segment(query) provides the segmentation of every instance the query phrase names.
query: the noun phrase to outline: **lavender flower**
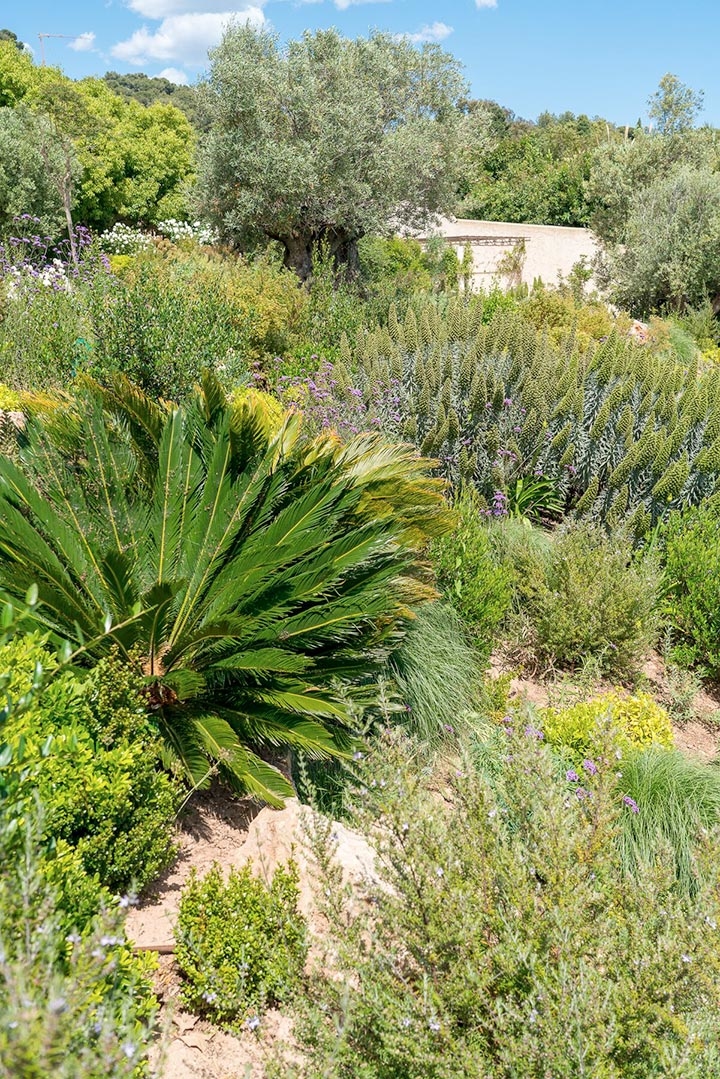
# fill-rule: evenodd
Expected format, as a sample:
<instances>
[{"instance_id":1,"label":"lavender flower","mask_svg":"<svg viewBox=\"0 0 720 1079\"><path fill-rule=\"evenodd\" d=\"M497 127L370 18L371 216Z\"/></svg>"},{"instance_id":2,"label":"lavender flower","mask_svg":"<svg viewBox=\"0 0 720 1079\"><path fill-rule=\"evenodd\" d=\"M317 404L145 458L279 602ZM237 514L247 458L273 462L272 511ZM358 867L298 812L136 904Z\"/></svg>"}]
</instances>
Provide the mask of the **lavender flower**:
<instances>
[{"instance_id":1,"label":"lavender flower","mask_svg":"<svg viewBox=\"0 0 720 1079\"><path fill-rule=\"evenodd\" d=\"M529 737L539 740L544 739L544 733L539 729L529 724L525 729L524 734Z\"/></svg>"}]
</instances>

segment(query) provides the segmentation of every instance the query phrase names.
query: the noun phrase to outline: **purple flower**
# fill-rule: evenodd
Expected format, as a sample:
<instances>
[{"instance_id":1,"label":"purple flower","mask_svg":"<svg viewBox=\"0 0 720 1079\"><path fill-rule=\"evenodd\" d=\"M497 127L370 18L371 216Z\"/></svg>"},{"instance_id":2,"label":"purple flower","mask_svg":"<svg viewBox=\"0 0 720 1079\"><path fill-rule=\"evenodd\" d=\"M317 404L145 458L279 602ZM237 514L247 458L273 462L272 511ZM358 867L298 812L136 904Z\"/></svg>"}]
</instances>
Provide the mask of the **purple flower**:
<instances>
[{"instance_id":1,"label":"purple flower","mask_svg":"<svg viewBox=\"0 0 720 1079\"><path fill-rule=\"evenodd\" d=\"M579 776L574 769L571 769L566 772L566 781L573 783L579 783Z\"/></svg>"},{"instance_id":2,"label":"purple flower","mask_svg":"<svg viewBox=\"0 0 720 1079\"><path fill-rule=\"evenodd\" d=\"M591 793L582 787L578 787L576 791L576 795L579 800L583 800L587 799L591 797Z\"/></svg>"},{"instance_id":3,"label":"purple flower","mask_svg":"<svg viewBox=\"0 0 720 1079\"><path fill-rule=\"evenodd\" d=\"M598 768L594 761L590 759L585 759L583 762L583 768L587 771L589 775L594 776L598 774Z\"/></svg>"},{"instance_id":4,"label":"purple flower","mask_svg":"<svg viewBox=\"0 0 720 1079\"><path fill-rule=\"evenodd\" d=\"M525 729L524 733L528 737L534 738L541 741L544 737L544 733L539 729L529 724Z\"/></svg>"},{"instance_id":5,"label":"purple flower","mask_svg":"<svg viewBox=\"0 0 720 1079\"><path fill-rule=\"evenodd\" d=\"M634 813L637 814L639 811L639 807L635 801L631 797L624 795L622 799L623 803Z\"/></svg>"}]
</instances>

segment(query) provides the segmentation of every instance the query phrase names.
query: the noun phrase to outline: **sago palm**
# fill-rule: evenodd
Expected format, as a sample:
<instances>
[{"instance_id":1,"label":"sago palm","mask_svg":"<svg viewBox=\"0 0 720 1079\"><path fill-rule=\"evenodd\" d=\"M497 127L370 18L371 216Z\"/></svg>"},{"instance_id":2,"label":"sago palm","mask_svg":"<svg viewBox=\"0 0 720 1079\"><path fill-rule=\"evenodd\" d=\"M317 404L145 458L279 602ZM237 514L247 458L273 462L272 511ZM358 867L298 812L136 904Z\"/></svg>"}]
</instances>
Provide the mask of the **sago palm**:
<instances>
[{"instance_id":1,"label":"sago palm","mask_svg":"<svg viewBox=\"0 0 720 1079\"><path fill-rule=\"evenodd\" d=\"M116 647L137 667L166 743L194 782L200 782L213 761L241 787L273 803L290 791L286 780L254 751L263 746L295 746L316 757L343 753L350 743L346 710L332 689L340 680L370 678L385 654L384 644L415 604L432 593L415 551L425 538L447 528L441 492L409 447L388 445L375 435L361 436L344 445L332 437L302 441L302 416L290 413L270 422L255 398L232 403L210 377L185 408L155 404L125 381L108 390L88 381L78 396L28 424L19 462L0 456L0 590L13 600L22 600L31 584L38 585L35 619L47 631L82 647L84 656L99 656Z\"/></svg>"}]
</instances>

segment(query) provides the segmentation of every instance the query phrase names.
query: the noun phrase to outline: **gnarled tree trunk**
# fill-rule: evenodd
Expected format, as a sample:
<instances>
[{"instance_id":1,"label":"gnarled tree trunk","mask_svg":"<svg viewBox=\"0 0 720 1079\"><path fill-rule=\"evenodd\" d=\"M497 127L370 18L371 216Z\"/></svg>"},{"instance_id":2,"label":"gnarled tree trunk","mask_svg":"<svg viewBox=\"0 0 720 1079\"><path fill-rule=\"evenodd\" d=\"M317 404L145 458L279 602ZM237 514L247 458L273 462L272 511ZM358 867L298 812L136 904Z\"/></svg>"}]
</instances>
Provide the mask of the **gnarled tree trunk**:
<instances>
[{"instance_id":1,"label":"gnarled tree trunk","mask_svg":"<svg viewBox=\"0 0 720 1079\"><path fill-rule=\"evenodd\" d=\"M347 280L351 279L359 273L358 242L359 236L332 228L326 228L312 232L279 237L285 249L284 263L287 268L292 269L304 284L312 278L313 255L319 245L326 244L340 275Z\"/></svg>"}]
</instances>

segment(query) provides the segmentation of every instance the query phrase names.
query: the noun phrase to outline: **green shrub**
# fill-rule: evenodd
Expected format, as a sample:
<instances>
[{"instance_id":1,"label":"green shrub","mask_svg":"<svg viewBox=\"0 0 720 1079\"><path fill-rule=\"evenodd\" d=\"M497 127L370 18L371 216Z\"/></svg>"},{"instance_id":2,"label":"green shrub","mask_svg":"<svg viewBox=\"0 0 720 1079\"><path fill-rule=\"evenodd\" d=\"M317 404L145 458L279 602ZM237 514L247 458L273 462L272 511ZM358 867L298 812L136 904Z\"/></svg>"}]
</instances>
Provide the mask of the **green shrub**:
<instances>
[{"instance_id":1,"label":"green shrub","mask_svg":"<svg viewBox=\"0 0 720 1079\"><path fill-rule=\"evenodd\" d=\"M174 853L172 827L179 798L179 785L160 769L160 745L131 671L110 657L82 677L69 671L58 673L38 695L30 707L9 719L1 730L8 760L0 773L0 798L30 807L38 796L44 805L44 834L51 847L56 876L63 877L64 908L71 914L73 903L87 911L97 904L99 885L118 895L146 885L168 864ZM37 663L50 675L56 662L34 637L20 637L0 648L0 673L8 672L4 693L17 700L31 687Z\"/></svg>"},{"instance_id":2,"label":"green shrub","mask_svg":"<svg viewBox=\"0 0 720 1079\"><path fill-rule=\"evenodd\" d=\"M78 342L86 336L87 330L77 292L73 293L39 286L30 293L14 298L0 296L0 369L3 381L12 390L39 389L51 386L67 385L84 354L84 347Z\"/></svg>"},{"instance_id":3,"label":"green shrub","mask_svg":"<svg viewBox=\"0 0 720 1079\"><path fill-rule=\"evenodd\" d=\"M37 286L28 297L14 300L0 293L0 370L11 389L66 387L76 373L89 371L102 380L121 371L155 395L176 399L187 396L205 368L213 369L228 387L248 378L252 363L266 363L289 349L301 331L307 299L294 276L267 257L248 261L203 250L184 251L162 242L134 256L113 256L111 273L88 258L82 273L67 291Z\"/></svg>"},{"instance_id":4,"label":"green shrub","mask_svg":"<svg viewBox=\"0 0 720 1079\"><path fill-rule=\"evenodd\" d=\"M627 675L634 671L654 641L657 627L657 583L655 570L650 562L633 559L628 545L618 538L609 537L599 528L586 525L560 532L550 546L547 560L535 565L527 579L518 581L518 591L532 623L537 655L559 667L574 668L590 656L597 660L601 669L610 674Z\"/></svg>"},{"instance_id":5,"label":"green shrub","mask_svg":"<svg viewBox=\"0 0 720 1079\"><path fill-rule=\"evenodd\" d=\"M512 584L510 571L498 562L494 555L487 521L481 518L477 501L465 493L457 502L458 523L453 532L435 541L431 548L431 557L439 585L445 596L462 618L478 651L487 657L493 649L497 632L505 617L512 599Z\"/></svg>"},{"instance_id":6,"label":"green shrub","mask_svg":"<svg viewBox=\"0 0 720 1079\"><path fill-rule=\"evenodd\" d=\"M390 669L407 711L401 714L405 727L422 743L434 747L455 739L467 724L468 714L477 708L482 690L483 656L466 642L463 624L451 606L435 602L420 609L399 649L393 654Z\"/></svg>"},{"instance_id":7,"label":"green shrub","mask_svg":"<svg viewBox=\"0 0 720 1079\"><path fill-rule=\"evenodd\" d=\"M680 666L702 667L712 679L720 678L720 515L717 508L708 506L684 515L671 515L664 533L663 614L675 645L671 655Z\"/></svg>"},{"instance_id":8,"label":"green shrub","mask_svg":"<svg viewBox=\"0 0 720 1079\"><path fill-rule=\"evenodd\" d=\"M204 368L218 371L230 386L248 375L247 335L235 324L232 311L217 282L202 281L190 255L186 261L164 259L153 251L134 257L131 265L119 276L95 281L86 296L92 335L92 350L87 367L101 381L121 372L153 395L178 400L189 394Z\"/></svg>"},{"instance_id":9,"label":"green shrub","mask_svg":"<svg viewBox=\"0 0 720 1079\"><path fill-rule=\"evenodd\" d=\"M580 702L562 710L543 709L541 725L547 740L552 744L567 747L576 761L598 754L610 733L614 744L624 751L654 745L673 747L673 734L669 714L647 694L642 692L632 695L616 691L611 691L589 701Z\"/></svg>"},{"instance_id":10,"label":"green shrub","mask_svg":"<svg viewBox=\"0 0 720 1079\"><path fill-rule=\"evenodd\" d=\"M408 746L387 737L367 762L369 786L354 824L374 837L383 885L372 889L370 905L349 911L331 873L328 879L330 973L317 973L310 992L297 1002L299 1014L293 1032L303 1054L277 1065L272 1076L383 1079L540 1079L576 1079L580 1075L617 1079L644 1079L674 1076L697 1079L716 1074L720 1060L720 1040L714 1015L720 995L719 877L716 859L707 858L707 879L699 877L695 895L679 894L663 848L629 880L615 837L625 815L634 815L612 765L586 776L579 795L569 796L568 782L532 725L528 729L496 735L503 740L492 783L466 765L455 773L418 777L407 764Z\"/></svg>"},{"instance_id":11,"label":"green shrub","mask_svg":"<svg viewBox=\"0 0 720 1079\"><path fill-rule=\"evenodd\" d=\"M598 300L585 299L580 303L568 292L550 288L537 288L523 303L521 309L523 316L527 318L539 329L547 328L553 341L559 345L571 332L575 333L579 346L585 349L610 335L615 327L615 322L606 304Z\"/></svg>"},{"instance_id":12,"label":"green shrub","mask_svg":"<svg viewBox=\"0 0 720 1079\"><path fill-rule=\"evenodd\" d=\"M0 802L0 944L0 1074L5 1079L42 1079L51 1075L63 1079L96 1079L103 1075L131 1079L147 1075L147 1058L154 1036L154 1022L157 1009L149 978L153 963L148 956L135 956L124 938L122 911L117 905L100 912L78 933L63 908L57 881L48 864L44 840L39 837L35 813L19 814L18 806Z\"/></svg>"},{"instance_id":13,"label":"green shrub","mask_svg":"<svg viewBox=\"0 0 720 1079\"><path fill-rule=\"evenodd\" d=\"M18 411L21 407L21 399L19 394L0 382L0 411Z\"/></svg>"},{"instance_id":14,"label":"green shrub","mask_svg":"<svg viewBox=\"0 0 720 1079\"><path fill-rule=\"evenodd\" d=\"M366 286L380 285L390 282L398 292L407 291L416 292L432 288L432 278L420 243L416 240L397 237L386 238L377 236L368 236L359 240L358 248L361 274Z\"/></svg>"},{"instance_id":15,"label":"green shrub","mask_svg":"<svg viewBox=\"0 0 720 1079\"><path fill-rule=\"evenodd\" d=\"M183 891L178 912L176 958L184 979L183 998L188 1007L225 1025L238 1024L270 1006L291 1000L297 990L307 951L305 922L296 908L299 894L297 867L291 862L286 867L277 866L270 884L253 875L249 864L239 870L232 870L226 883L220 867L216 864L202 880L194 874Z\"/></svg>"}]
</instances>

